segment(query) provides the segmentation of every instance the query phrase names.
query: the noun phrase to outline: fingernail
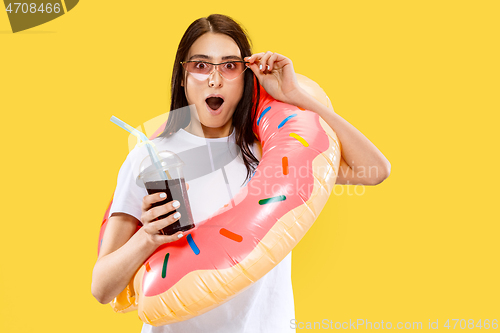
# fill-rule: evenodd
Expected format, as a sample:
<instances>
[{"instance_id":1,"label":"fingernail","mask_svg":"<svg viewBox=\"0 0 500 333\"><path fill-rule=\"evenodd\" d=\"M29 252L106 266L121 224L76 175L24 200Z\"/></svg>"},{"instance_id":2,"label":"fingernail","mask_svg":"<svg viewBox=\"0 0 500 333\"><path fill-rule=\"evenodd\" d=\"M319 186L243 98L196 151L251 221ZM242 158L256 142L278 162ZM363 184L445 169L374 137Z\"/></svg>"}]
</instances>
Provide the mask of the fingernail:
<instances>
[{"instance_id":1,"label":"fingernail","mask_svg":"<svg viewBox=\"0 0 500 333\"><path fill-rule=\"evenodd\" d=\"M259 65L259 69L262 70L262 65L263 64Z\"/></svg>"},{"instance_id":2,"label":"fingernail","mask_svg":"<svg viewBox=\"0 0 500 333\"><path fill-rule=\"evenodd\" d=\"M174 201L172 204L173 207L176 208L180 206L180 203L178 201Z\"/></svg>"},{"instance_id":3,"label":"fingernail","mask_svg":"<svg viewBox=\"0 0 500 333\"><path fill-rule=\"evenodd\" d=\"M177 212L172 216L177 219L178 218L180 217L180 213L178 212Z\"/></svg>"},{"instance_id":4,"label":"fingernail","mask_svg":"<svg viewBox=\"0 0 500 333\"><path fill-rule=\"evenodd\" d=\"M179 238L183 237L183 234L179 234L178 237Z\"/></svg>"},{"instance_id":5,"label":"fingernail","mask_svg":"<svg viewBox=\"0 0 500 333\"><path fill-rule=\"evenodd\" d=\"M269 64L268 66L267 64L267 70L271 69L270 68Z\"/></svg>"},{"instance_id":6,"label":"fingernail","mask_svg":"<svg viewBox=\"0 0 500 333\"><path fill-rule=\"evenodd\" d=\"M167 196L166 193L161 193L160 196L160 198L165 198Z\"/></svg>"}]
</instances>

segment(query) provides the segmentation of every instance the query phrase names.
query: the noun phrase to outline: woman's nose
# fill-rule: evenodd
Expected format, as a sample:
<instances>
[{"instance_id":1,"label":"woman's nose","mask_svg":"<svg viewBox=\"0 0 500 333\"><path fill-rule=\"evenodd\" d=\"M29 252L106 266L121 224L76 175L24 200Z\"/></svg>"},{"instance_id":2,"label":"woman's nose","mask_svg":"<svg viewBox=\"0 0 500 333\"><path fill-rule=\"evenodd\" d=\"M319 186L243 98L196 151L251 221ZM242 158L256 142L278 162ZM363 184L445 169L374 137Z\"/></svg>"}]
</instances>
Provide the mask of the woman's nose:
<instances>
[{"instance_id":1,"label":"woman's nose","mask_svg":"<svg viewBox=\"0 0 500 333\"><path fill-rule=\"evenodd\" d=\"M223 79L220 72L219 73L218 68L215 68L213 72L210 74L209 79L209 86L212 87L222 87L222 79Z\"/></svg>"}]
</instances>

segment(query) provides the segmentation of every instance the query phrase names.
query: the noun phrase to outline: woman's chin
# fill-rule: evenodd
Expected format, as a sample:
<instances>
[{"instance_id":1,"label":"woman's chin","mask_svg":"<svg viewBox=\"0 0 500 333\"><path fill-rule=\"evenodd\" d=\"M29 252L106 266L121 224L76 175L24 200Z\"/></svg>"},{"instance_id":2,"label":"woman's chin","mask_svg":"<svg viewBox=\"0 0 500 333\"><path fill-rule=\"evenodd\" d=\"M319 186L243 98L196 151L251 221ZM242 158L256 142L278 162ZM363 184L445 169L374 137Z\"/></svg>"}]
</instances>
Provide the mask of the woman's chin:
<instances>
[{"instance_id":1,"label":"woman's chin","mask_svg":"<svg viewBox=\"0 0 500 333\"><path fill-rule=\"evenodd\" d=\"M216 121L215 122L213 118L211 119L202 119L202 126L203 134L205 138L213 138L226 137L230 135L232 133L227 133L231 126L225 126L228 124L221 121Z\"/></svg>"}]
</instances>

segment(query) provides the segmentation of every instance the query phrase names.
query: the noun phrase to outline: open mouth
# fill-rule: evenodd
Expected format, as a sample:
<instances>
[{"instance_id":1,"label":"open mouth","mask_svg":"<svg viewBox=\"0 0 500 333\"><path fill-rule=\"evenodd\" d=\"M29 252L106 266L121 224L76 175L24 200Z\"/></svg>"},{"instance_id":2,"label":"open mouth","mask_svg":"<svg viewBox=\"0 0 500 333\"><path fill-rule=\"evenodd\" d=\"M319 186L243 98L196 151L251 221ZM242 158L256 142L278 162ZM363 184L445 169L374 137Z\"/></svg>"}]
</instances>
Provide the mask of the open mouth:
<instances>
[{"instance_id":1,"label":"open mouth","mask_svg":"<svg viewBox=\"0 0 500 333\"><path fill-rule=\"evenodd\" d=\"M210 109L211 109L214 111L218 110L220 108L224 101L222 98L218 97L210 97L206 99L206 103Z\"/></svg>"}]
</instances>

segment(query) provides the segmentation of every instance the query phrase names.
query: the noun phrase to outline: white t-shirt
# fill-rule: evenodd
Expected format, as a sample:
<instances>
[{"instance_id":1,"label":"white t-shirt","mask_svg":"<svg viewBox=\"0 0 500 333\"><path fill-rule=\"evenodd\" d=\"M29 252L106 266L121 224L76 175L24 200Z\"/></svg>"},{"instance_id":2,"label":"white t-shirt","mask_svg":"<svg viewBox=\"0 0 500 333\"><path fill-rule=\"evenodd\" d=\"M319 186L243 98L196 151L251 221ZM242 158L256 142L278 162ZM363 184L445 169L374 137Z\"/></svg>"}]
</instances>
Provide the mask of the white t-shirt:
<instances>
[{"instance_id":1,"label":"white t-shirt","mask_svg":"<svg viewBox=\"0 0 500 333\"><path fill-rule=\"evenodd\" d=\"M143 325L142 333L203 333L207 332L216 333L267 333L296 332L291 327L291 320L295 318L293 293L291 281L291 253L267 274L231 300L206 313L185 321L159 327L154 327L147 324ZM187 180L189 186L188 195L195 223L206 219L223 206L245 185L246 171L240 152L239 156L224 166L225 178L221 168L210 173L195 179ZM148 194L146 190L135 183L141 161L149 155L144 145L133 149L128 155L119 172L117 185L109 215L115 212L126 213L135 217L140 221L142 198ZM153 140L158 151L168 150L178 154L184 151L213 143L230 142L235 143L234 131L229 137L210 139L198 137L182 129L168 138L158 138ZM261 156L257 144L253 144L253 153L260 160Z\"/></svg>"}]
</instances>

